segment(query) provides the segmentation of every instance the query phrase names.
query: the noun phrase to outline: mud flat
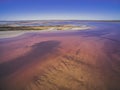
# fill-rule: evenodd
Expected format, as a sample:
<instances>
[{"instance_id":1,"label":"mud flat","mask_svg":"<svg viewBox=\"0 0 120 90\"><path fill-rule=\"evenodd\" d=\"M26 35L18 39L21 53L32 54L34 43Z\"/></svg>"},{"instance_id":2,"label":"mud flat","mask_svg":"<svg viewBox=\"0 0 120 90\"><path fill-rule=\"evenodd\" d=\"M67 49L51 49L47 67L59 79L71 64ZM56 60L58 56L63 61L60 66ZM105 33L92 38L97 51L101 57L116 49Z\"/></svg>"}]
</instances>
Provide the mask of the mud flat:
<instances>
[{"instance_id":1,"label":"mud flat","mask_svg":"<svg viewBox=\"0 0 120 90\"><path fill-rule=\"evenodd\" d=\"M78 26L74 25L70 25L66 24L68 25L64 24L66 25L57 25L43 26L45 25L41 26L23 26L9 25L0 25L0 31L22 31L35 30L49 30L51 31L54 30L52 31L57 30L84 30L93 28L93 27L85 25L80 25Z\"/></svg>"},{"instance_id":2,"label":"mud flat","mask_svg":"<svg viewBox=\"0 0 120 90\"><path fill-rule=\"evenodd\" d=\"M115 23L111 28L108 24L107 28L102 29L102 27L95 30L77 31L73 31L51 32L47 32L49 33L41 32L28 32L22 35L15 37L3 39L0 39L0 90L120 90L120 29L119 31L120 26L118 22L117 26Z\"/></svg>"}]
</instances>

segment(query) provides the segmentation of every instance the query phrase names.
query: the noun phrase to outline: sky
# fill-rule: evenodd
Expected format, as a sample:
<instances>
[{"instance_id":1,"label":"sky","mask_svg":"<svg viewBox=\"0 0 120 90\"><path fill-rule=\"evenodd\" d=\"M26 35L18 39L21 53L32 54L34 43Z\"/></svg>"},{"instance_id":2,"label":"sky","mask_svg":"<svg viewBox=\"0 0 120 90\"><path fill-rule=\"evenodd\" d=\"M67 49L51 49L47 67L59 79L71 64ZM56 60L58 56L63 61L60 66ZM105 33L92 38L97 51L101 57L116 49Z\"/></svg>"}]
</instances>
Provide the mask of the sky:
<instances>
[{"instance_id":1,"label":"sky","mask_svg":"<svg viewBox=\"0 0 120 90\"><path fill-rule=\"evenodd\" d=\"M120 20L120 0L0 0L0 21L3 20Z\"/></svg>"}]
</instances>

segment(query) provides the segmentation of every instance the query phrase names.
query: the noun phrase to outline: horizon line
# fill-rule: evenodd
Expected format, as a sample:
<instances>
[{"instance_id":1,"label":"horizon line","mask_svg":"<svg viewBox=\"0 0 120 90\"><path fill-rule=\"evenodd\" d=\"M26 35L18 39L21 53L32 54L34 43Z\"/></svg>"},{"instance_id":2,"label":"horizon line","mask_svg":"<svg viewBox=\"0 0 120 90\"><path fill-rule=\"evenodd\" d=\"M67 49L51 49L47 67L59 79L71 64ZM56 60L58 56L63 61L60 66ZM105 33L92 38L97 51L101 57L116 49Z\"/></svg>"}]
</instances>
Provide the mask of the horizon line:
<instances>
[{"instance_id":1,"label":"horizon line","mask_svg":"<svg viewBox=\"0 0 120 90\"><path fill-rule=\"evenodd\" d=\"M112 20L105 19L107 20L103 20L101 19L102 20L98 19L92 19L90 20L91 19L87 20L74 19L43 19L35 20L37 19L34 20L30 19L32 20L28 19L30 20L25 19L27 20L0 20L0 22L5 21L120 21L120 20L112 19L114 20L110 19Z\"/></svg>"}]
</instances>

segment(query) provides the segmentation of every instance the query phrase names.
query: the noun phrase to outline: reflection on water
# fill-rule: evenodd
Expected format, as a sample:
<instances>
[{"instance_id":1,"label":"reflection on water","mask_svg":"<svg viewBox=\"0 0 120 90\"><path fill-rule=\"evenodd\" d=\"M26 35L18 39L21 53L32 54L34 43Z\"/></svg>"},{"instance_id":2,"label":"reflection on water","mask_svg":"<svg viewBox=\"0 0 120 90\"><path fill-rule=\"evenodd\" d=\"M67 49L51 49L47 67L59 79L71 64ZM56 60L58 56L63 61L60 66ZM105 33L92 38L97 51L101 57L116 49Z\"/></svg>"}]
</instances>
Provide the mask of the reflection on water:
<instances>
[{"instance_id":1,"label":"reflection on water","mask_svg":"<svg viewBox=\"0 0 120 90\"><path fill-rule=\"evenodd\" d=\"M32 49L30 53L28 53L25 55L21 57L19 57L13 60L10 60L10 62L7 62L0 64L0 78L5 77L12 73L16 72L20 67L23 67L29 64L30 63L35 62L35 60L41 61L40 60L40 59L50 53L57 52L54 50L57 50L57 48L60 42L58 41L43 41L45 42L41 42L36 44L30 47L32 48Z\"/></svg>"},{"instance_id":2,"label":"reflection on water","mask_svg":"<svg viewBox=\"0 0 120 90\"><path fill-rule=\"evenodd\" d=\"M86 90L120 90L120 84L119 86L120 80L120 23L118 22L85 22L73 21L59 22L55 21L52 23L57 24L63 23L66 24L72 23L77 24L85 24L96 27L95 29L78 31L62 31L44 32L28 31L23 34L16 37L0 39L0 89L3 90L59 90L81 90L79 89ZM23 22L28 24L30 23L28 22ZM46 23L51 23L49 22L43 22ZM14 33L12 34L18 34L16 33L18 32ZM33 22L36 23L38 22Z\"/></svg>"}]
</instances>

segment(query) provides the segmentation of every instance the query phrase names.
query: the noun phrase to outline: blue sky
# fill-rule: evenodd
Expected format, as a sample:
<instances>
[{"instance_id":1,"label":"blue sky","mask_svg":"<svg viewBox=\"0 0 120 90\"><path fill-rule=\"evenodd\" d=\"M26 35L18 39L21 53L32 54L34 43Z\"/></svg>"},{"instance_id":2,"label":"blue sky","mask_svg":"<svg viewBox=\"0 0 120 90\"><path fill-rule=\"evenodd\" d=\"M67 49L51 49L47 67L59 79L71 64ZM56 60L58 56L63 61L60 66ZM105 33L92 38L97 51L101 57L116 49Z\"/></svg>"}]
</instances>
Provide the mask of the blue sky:
<instances>
[{"instance_id":1,"label":"blue sky","mask_svg":"<svg viewBox=\"0 0 120 90\"><path fill-rule=\"evenodd\" d=\"M82 20L120 20L120 0L0 0L0 20L53 20L69 20L67 19L75 20L73 19Z\"/></svg>"}]
</instances>

